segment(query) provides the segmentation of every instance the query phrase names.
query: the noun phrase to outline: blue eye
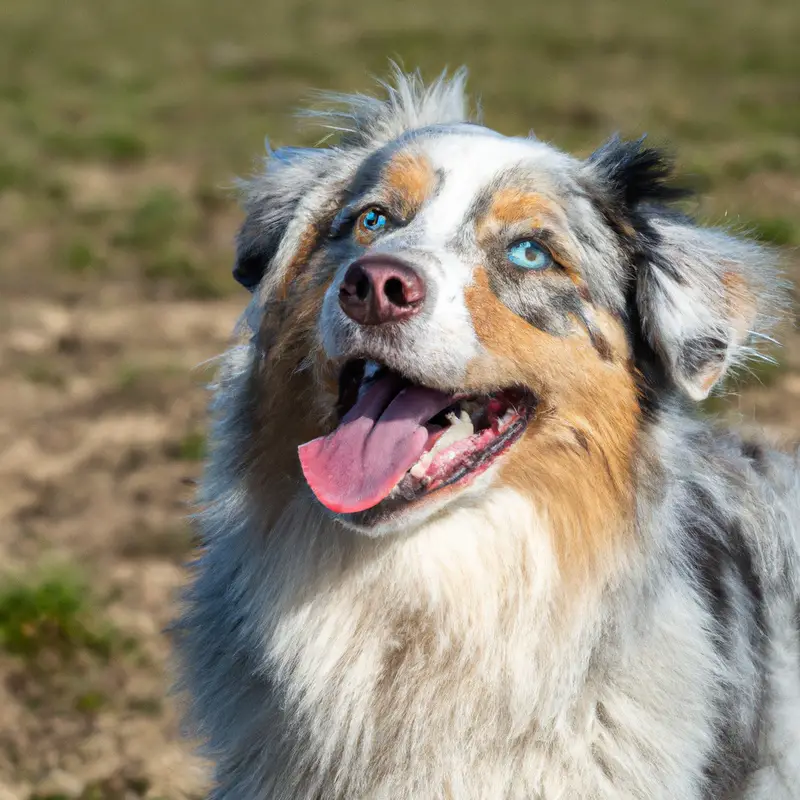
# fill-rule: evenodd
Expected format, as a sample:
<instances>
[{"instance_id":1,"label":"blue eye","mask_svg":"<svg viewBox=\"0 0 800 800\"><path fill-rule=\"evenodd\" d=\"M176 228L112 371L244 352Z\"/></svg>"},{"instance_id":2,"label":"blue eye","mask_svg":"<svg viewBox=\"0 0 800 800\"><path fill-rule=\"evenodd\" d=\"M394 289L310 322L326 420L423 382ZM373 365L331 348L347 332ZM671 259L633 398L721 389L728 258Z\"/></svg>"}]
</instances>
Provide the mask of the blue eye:
<instances>
[{"instance_id":1,"label":"blue eye","mask_svg":"<svg viewBox=\"0 0 800 800\"><path fill-rule=\"evenodd\" d=\"M507 258L514 264L524 269L535 270L542 270L551 266L553 262L552 257L547 249L532 240L525 240L512 244L507 251Z\"/></svg>"},{"instance_id":2,"label":"blue eye","mask_svg":"<svg viewBox=\"0 0 800 800\"><path fill-rule=\"evenodd\" d=\"M377 209L372 208L362 214L360 223L363 228L371 232L377 231L381 229L385 226L387 221L386 216Z\"/></svg>"}]
</instances>

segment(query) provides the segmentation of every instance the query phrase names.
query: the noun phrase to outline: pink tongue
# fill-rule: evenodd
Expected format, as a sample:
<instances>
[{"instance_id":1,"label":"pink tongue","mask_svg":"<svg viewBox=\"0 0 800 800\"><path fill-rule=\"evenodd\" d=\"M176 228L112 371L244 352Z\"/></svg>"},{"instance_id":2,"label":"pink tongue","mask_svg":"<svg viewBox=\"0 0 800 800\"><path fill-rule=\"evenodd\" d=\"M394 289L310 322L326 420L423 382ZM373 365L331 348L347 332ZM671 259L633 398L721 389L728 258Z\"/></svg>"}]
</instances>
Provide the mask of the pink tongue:
<instances>
[{"instance_id":1,"label":"pink tongue","mask_svg":"<svg viewBox=\"0 0 800 800\"><path fill-rule=\"evenodd\" d=\"M319 501L334 512L353 513L373 507L386 497L423 453L429 436L425 422L452 403L451 396L434 390L413 386L401 390L396 376L389 375L379 379L371 386L344 417L334 432L299 446L299 457L306 480Z\"/></svg>"}]
</instances>

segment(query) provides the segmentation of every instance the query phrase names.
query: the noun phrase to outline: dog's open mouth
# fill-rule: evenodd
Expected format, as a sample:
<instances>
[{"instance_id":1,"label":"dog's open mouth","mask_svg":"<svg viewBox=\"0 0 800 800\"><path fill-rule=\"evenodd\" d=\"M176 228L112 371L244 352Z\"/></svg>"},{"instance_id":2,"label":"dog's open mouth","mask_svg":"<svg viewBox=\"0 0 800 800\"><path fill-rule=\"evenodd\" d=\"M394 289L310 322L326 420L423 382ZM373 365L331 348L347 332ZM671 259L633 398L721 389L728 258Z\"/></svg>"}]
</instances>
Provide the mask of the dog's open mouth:
<instances>
[{"instance_id":1,"label":"dog's open mouth","mask_svg":"<svg viewBox=\"0 0 800 800\"><path fill-rule=\"evenodd\" d=\"M443 487L467 483L483 472L522 435L535 410L535 401L531 392L518 386L483 395L460 393L449 394L413 383L394 372L373 362L359 360L346 363L340 375L339 423L334 432L299 446L299 454L302 468L309 486L322 504L336 513L354 513L375 507L389 496L410 503Z\"/></svg>"}]
</instances>

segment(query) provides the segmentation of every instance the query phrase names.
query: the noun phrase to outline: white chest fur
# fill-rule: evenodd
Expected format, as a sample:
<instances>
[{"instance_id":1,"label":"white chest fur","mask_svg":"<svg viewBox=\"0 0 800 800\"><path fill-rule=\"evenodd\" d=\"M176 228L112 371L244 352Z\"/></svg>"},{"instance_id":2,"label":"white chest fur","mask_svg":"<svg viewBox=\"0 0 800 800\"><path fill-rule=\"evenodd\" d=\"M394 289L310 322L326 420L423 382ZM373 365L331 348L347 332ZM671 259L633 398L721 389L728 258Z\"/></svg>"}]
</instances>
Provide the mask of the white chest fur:
<instances>
[{"instance_id":1,"label":"white chest fur","mask_svg":"<svg viewBox=\"0 0 800 800\"><path fill-rule=\"evenodd\" d=\"M194 623L230 631L229 642L214 641L228 653L246 648L247 659L229 659L213 668L207 659L200 696L220 772L219 798L415 797L489 798L695 798L699 790L703 760L712 737L706 721L714 656L696 621L698 610L679 588L664 588L649 611L651 622L619 624L626 604L598 590L558 600L558 573L549 535L523 497L505 489L479 509L463 509L411 536L370 541L331 525L302 503L288 509L274 529L257 537L244 533L210 550L197 584L198 610L207 592L206 618ZM230 620L220 623L220 592Z\"/></svg>"}]
</instances>

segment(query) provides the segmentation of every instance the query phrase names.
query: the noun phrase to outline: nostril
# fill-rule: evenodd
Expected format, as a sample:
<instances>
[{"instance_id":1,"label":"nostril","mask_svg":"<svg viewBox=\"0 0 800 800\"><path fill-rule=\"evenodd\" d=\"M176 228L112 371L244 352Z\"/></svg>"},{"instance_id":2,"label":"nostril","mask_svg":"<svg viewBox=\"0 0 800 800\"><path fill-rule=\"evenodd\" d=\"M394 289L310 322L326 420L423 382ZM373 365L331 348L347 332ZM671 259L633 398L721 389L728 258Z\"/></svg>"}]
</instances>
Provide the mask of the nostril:
<instances>
[{"instance_id":1,"label":"nostril","mask_svg":"<svg viewBox=\"0 0 800 800\"><path fill-rule=\"evenodd\" d=\"M349 300L365 301L369 297L372 287L372 282L370 277L364 269L357 265L353 265L348 271L340 287L340 296Z\"/></svg>"},{"instance_id":2,"label":"nostril","mask_svg":"<svg viewBox=\"0 0 800 800\"><path fill-rule=\"evenodd\" d=\"M404 306L408 305L404 286L402 282L399 278L389 278L384 285L384 294L391 303L396 306Z\"/></svg>"},{"instance_id":3,"label":"nostril","mask_svg":"<svg viewBox=\"0 0 800 800\"><path fill-rule=\"evenodd\" d=\"M362 271L359 276L355 284L355 294L361 301L366 300L370 293L371 287L371 282L367 274Z\"/></svg>"}]
</instances>

